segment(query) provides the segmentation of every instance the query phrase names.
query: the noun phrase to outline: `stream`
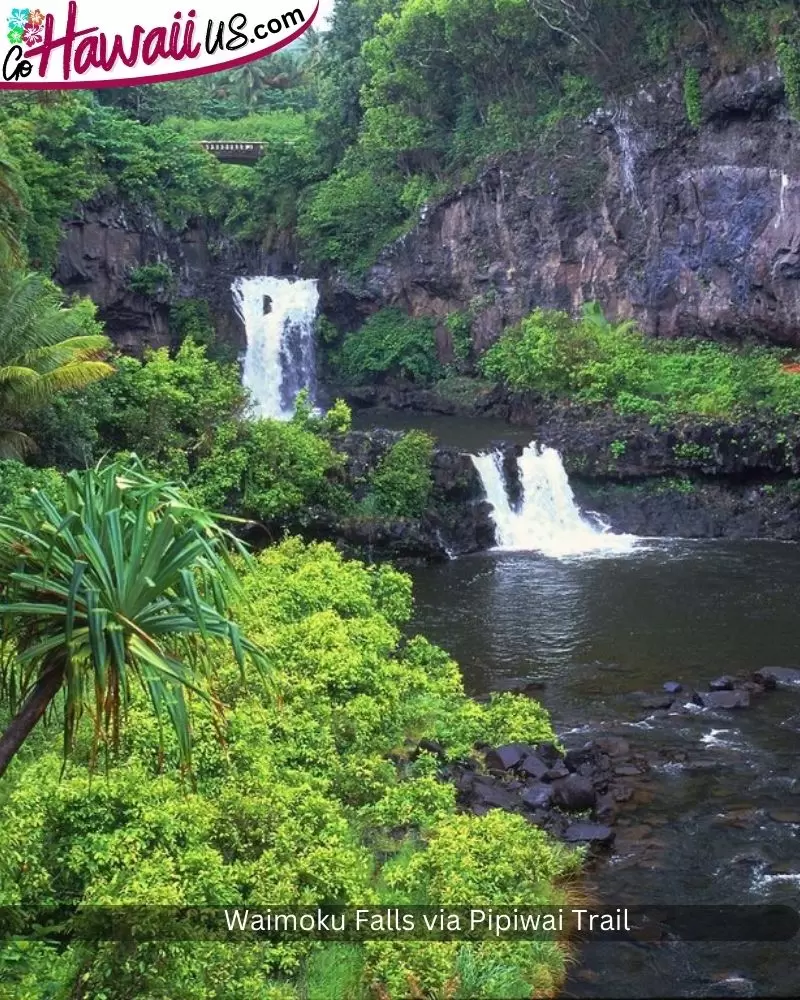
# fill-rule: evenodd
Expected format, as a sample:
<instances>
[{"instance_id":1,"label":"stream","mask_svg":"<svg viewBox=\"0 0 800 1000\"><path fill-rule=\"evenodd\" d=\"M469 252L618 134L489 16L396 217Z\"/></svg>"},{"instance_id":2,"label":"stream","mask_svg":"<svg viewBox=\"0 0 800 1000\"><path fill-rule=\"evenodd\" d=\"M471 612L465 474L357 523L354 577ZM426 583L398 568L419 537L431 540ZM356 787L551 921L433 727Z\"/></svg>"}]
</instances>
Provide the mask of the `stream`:
<instances>
[{"instance_id":1,"label":"stream","mask_svg":"<svg viewBox=\"0 0 800 1000\"><path fill-rule=\"evenodd\" d=\"M471 453L494 511L500 550L413 570L417 608L413 627L450 652L461 666L469 693L478 696L506 688L513 678L537 682L558 734L569 749L601 736L620 736L653 761L648 781L621 810L614 852L590 865L588 891L606 907L645 905L797 905L800 888L800 767L800 687L765 694L744 711L680 710L691 694L721 675L748 676L760 668L799 664L800 547L776 542L692 542L613 535L577 509L557 452L528 446L518 463L524 498L516 507L507 498L492 446L499 438L529 445L531 432L485 421L380 415L373 423L398 429L427 429L443 443ZM785 997L798 995L798 947L793 943L589 943L578 952L562 995L566 998ZM673 713L643 709L642 694L657 694L668 681L681 683L686 693Z\"/></svg>"},{"instance_id":2,"label":"stream","mask_svg":"<svg viewBox=\"0 0 800 1000\"><path fill-rule=\"evenodd\" d=\"M567 746L579 746L597 735L621 735L637 748L661 754L644 801L634 801L619 821L615 853L592 868L590 888L604 906L786 903L797 906L800 883L800 773L797 763L800 691L768 692L747 711L647 717L633 693L659 690L668 679L698 688L720 674L750 673L764 665L789 665L797 661L800 549L779 543L689 543L660 541L629 555L557 560L519 553L492 553L414 571L417 610L413 627L449 651L461 665L469 691L477 695L501 687L504 679L524 677L545 683L541 696ZM644 947L617 943L588 945L578 955L564 997L796 996L798 948L793 944L679 943Z\"/></svg>"}]
</instances>

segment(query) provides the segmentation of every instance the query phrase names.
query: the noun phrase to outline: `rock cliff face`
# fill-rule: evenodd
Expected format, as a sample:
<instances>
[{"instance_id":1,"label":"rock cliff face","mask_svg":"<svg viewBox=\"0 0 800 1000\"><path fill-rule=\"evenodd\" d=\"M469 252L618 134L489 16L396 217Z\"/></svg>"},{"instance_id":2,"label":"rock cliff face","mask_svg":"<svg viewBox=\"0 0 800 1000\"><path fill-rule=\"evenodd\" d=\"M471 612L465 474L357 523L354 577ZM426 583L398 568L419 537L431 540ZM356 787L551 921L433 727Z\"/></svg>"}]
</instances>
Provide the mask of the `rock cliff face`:
<instances>
[{"instance_id":1,"label":"rock cliff face","mask_svg":"<svg viewBox=\"0 0 800 1000\"><path fill-rule=\"evenodd\" d=\"M774 65L763 64L731 76L704 75L703 125L697 130L688 123L679 78L643 91L616 106L594 113L573 135L562 135L547 149L501 158L478 179L425 211L417 228L385 251L368 275L364 291L371 304L398 304L414 313L439 316L471 304L477 308L476 347L485 348L504 327L538 306L572 309L596 299L612 317L635 317L651 335L667 337L684 334L739 338L751 334L779 343L800 345L800 126L787 112L782 78ZM442 352L447 355L446 332L442 330Z\"/></svg>"},{"instance_id":2,"label":"rock cliff face","mask_svg":"<svg viewBox=\"0 0 800 1000\"><path fill-rule=\"evenodd\" d=\"M177 281L176 296L199 298L209 301L220 339L239 348L245 346L244 328L234 308L230 288L234 277L256 274L285 274L293 272L293 255L289 249L268 256L255 247L222 237L203 224L194 225L179 233L169 229L151 213L124 204L95 202L85 206L66 226L55 278L67 292L90 296L97 304L108 333L123 350L139 354L143 348L169 345L169 302L166 297L147 298L130 290L130 273L139 266L160 261L169 264Z\"/></svg>"}]
</instances>

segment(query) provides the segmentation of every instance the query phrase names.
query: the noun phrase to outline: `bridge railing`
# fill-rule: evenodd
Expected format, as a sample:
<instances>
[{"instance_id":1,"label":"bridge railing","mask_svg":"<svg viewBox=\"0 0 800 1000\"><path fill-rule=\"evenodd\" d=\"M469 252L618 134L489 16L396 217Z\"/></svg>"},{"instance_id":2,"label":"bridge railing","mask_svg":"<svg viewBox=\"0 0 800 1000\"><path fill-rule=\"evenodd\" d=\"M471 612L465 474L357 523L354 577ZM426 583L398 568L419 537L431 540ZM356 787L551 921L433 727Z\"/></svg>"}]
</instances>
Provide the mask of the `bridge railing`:
<instances>
[{"instance_id":1,"label":"bridge railing","mask_svg":"<svg viewBox=\"0 0 800 1000\"><path fill-rule=\"evenodd\" d=\"M200 144L206 151L222 160L257 160L267 151L267 143L254 141L236 141L232 142L222 141L201 141Z\"/></svg>"}]
</instances>

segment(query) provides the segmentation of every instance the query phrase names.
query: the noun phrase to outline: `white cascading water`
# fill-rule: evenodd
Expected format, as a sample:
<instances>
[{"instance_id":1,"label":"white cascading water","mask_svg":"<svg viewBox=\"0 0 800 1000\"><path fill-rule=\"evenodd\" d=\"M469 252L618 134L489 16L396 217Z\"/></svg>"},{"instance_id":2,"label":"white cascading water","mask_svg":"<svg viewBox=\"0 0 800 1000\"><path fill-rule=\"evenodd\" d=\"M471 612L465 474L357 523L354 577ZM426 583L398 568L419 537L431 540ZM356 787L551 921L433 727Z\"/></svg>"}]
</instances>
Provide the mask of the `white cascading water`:
<instances>
[{"instance_id":1,"label":"white cascading water","mask_svg":"<svg viewBox=\"0 0 800 1000\"><path fill-rule=\"evenodd\" d=\"M552 449L530 444L518 461L522 493L519 509L514 511L509 500L503 467L503 459L500 453L484 454L472 457L492 508L499 549L510 551L537 551L554 558L605 553L624 553L632 551L639 540L633 536L614 534L599 521L592 523L582 515L578 507L559 453Z\"/></svg>"},{"instance_id":2,"label":"white cascading water","mask_svg":"<svg viewBox=\"0 0 800 1000\"><path fill-rule=\"evenodd\" d=\"M252 395L257 416L286 420L292 417L298 392L308 388L313 401L315 388L314 328L319 302L318 283L313 280L300 280L264 276L237 279L232 287L235 306L245 326L247 338L247 351L244 364L243 382Z\"/></svg>"}]
</instances>

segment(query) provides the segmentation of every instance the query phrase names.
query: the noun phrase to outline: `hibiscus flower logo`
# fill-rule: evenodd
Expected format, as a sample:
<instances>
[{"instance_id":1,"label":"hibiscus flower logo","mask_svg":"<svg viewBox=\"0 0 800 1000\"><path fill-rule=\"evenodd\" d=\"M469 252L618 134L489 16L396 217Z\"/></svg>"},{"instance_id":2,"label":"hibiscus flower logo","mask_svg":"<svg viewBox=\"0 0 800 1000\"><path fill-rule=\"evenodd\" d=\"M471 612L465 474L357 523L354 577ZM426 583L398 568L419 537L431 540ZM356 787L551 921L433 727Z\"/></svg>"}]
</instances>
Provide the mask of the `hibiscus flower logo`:
<instances>
[{"instance_id":1,"label":"hibiscus flower logo","mask_svg":"<svg viewBox=\"0 0 800 1000\"><path fill-rule=\"evenodd\" d=\"M28 22L30 11L26 8L13 8L10 15L7 20L8 28L7 39L13 45L20 44L23 40L25 27Z\"/></svg>"},{"instance_id":2,"label":"hibiscus flower logo","mask_svg":"<svg viewBox=\"0 0 800 1000\"><path fill-rule=\"evenodd\" d=\"M47 15L39 9L13 8L10 15L7 19L8 27L7 38L11 44L24 44L29 47L40 44L43 40L43 26Z\"/></svg>"},{"instance_id":3,"label":"hibiscus flower logo","mask_svg":"<svg viewBox=\"0 0 800 1000\"><path fill-rule=\"evenodd\" d=\"M10 30L18 29L23 31L30 18L30 10L26 8L24 9L15 9L17 8L11 10L11 14L8 20L8 25Z\"/></svg>"},{"instance_id":4,"label":"hibiscus flower logo","mask_svg":"<svg viewBox=\"0 0 800 1000\"><path fill-rule=\"evenodd\" d=\"M41 27L28 23L25 28L23 35L23 39L26 46L31 47L40 44L43 39L43 32Z\"/></svg>"}]
</instances>

